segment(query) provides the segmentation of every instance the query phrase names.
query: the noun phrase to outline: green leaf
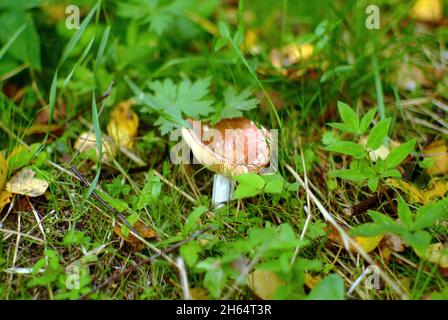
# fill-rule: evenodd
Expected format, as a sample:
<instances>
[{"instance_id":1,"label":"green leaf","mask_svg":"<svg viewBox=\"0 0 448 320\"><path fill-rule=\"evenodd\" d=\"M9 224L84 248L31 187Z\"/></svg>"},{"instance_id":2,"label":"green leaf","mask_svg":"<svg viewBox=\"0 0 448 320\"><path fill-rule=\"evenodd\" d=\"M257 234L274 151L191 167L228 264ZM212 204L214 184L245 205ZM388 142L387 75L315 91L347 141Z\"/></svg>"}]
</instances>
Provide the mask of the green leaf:
<instances>
[{"instance_id":1,"label":"green leaf","mask_svg":"<svg viewBox=\"0 0 448 320\"><path fill-rule=\"evenodd\" d=\"M391 151L385 160L385 165L386 169L389 169L397 167L414 149L415 143L416 145L416 140L414 139L412 140L407 142L399 146Z\"/></svg>"},{"instance_id":2,"label":"green leaf","mask_svg":"<svg viewBox=\"0 0 448 320\"><path fill-rule=\"evenodd\" d=\"M364 134L367 130L374 117L376 113L376 109L371 109L370 111L363 116L360 122L360 134Z\"/></svg>"},{"instance_id":3,"label":"green leaf","mask_svg":"<svg viewBox=\"0 0 448 320\"><path fill-rule=\"evenodd\" d=\"M10 154L7 159L8 165L8 176L13 172L29 164L37 154L38 151L40 146L39 144L32 144L29 150L25 148L19 147L15 152Z\"/></svg>"},{"instance_id":4,"label":"green leaf","mask_svg":"<svg viewBox=\"0 0 448 320\"><path fill-rule=\"evenodd\" d=\"M381 147L386 139L391 122L391 118L386 118L386 119L379 121L373 128L368 136L367 147L372 150L376 150Z\"/></svg>"},{"instance_id":5,"label":"green leaf","mask_svg":"<svg viewBox=\"0 0 448 320\"><path fill-rule=\"evenodd\" d=\"M344 282L342 278L337 274L330 274L316 285L310 293L307 298L307 300L344 300Z\"/></svg>"},{"instance_id":6,"label":"green leaf","mask_svg":"<svg viewBox=\"0 0 448 320\"><path fill-rule=\"evenodd\" d=\"M408 230L411 230L412 227L412 223L413 219L411 211L406 203L401 196L398 199L398 217L403 225L405 225Z\"/></svg>"},{"instance_id":7,"label":"green leaf","mask_svg":"<svg viewBox=\"0 0 448 320\"><path fill-rule=\"evenodd\" d=\"M339 130L343 132L351 133L355 133L352 127L344 123L327 123L329 126Z\"/></svg>"},{"instance_id":8,"label":"green leaf","mask_svg":"<svg viewBox=\"0 0 448 320\"><path fill-rule=\"evenodd\" d=\"M359 133L359 119L355 111L349 106L345 103L338 100L337 104L339 112L341 118L345 124L352 128L355 133Z\"/></svg>"},{"instance_id":9,"label":"green leaf","mask_svg":"<svg viewBox=\"0 0 448 320\"><path fill-rule=\"evenodd\" d=\"M229 40L226 38L219 38L216 42L214 46L214 51L218 51L222 49L224 47L229 44Z\"/></svg>"},{"instance_id":10,"label":"green leaf","mask_svg":"<svg viewBox=\"0 0 448 320\"><path fill-rule=\"evenodd\" d=\"M209 210L205 207L202 206L195 208L192 213L188 216L185 222L183 230L184 234L187 234L191 232L197 224L199 219L202 215L208 211Z\"/></svg>"},{"instance_id":11,"label":"green leaf","mask_svg":"<svg viewBox=\"0 0 448 320\"><path fill-rule=\"evenodd\" d=\"M362 172L360 170L354 169L343 169L341 170L335 170L330 172L331 176L337 177L342 179L354 181L361 181L367 179L366 175Z\"/></svg>"},{"instance_id":12,"label":"green leaf","mask_svg":"<svg viewBox=\"0 0 448 320\"><path fill-rule=\"evenodd\" d=\"M282 180L275 180L267 182L267 183L264 190L267 193L275 194L279 194L283 192L284 186L284 181Z\"/></svg>"},{"instance_id":13,"label":"green leaf","mask_svg":"<svg viewBox=\"0 0 448 320\"><path fill-rule=\"evenodd\" d=\"M398 201L398 216L401 222L405 225L408 230L411 230L413 222L413 217L411 212L410 209L405 201L400 197L399 197L397 203Z\"/></svg>"},{"instance_id":14,"label":"green leaf","mask_svg":"<svg viewBox=\"0 0 448 320\"><path fill-rule=\"evenodd\" d=\"M155 81L150 83L149 87L152 93L144 93L130 81L127 81L137 96L137 100L150 107L147 111L154 112L161 115L155 123L160 129L163 135L168 133L179 125L184 123L183 115L195 119L208 115L213 110L212 106L213 100L206 98L209 93L210 78L197 79L194 83L187 79L182 80L179 84L175 84L172 79L167 78L162 81Z\"/></svg>"},{"instance_id":15,"label":"green leaf","mask_svg":"<svg viewBox=\"0 0 448 320\"><path fill-rule=\"evenodd\" d=\"M367 184L369 188L372 192L375 192L377 189L379 181L379 178L372 178L370 179L369 179Z\"/></svg>"},{"instance_id":16,"label":"green leaf","mask_svg":"<svg viewBox=\"0 0 448 320\"><path fill-rule=\"evenodd\" d=\"M382 173L381 176L384 178L392 177L396 178L400 178L401 176L401 172L396 169L388 169Z\"/></svg>"},{"instance_id":17,"label":"green leaf","mask_svg":"<svg viewBox=\"0 0 448 320\"><path fill-rule=\"evenodd\" d=\"M262 189L259 189L247 184L242 184L238 185L234 193L234 197L232 197L236 200L244 198L256 196L262 192Z\"/></svg>"},{"instance_id":18,"label":"green leaf","mask_svg":"<svg viewBox=\"0 0 448 320\"><path fill-rule=\"evenodd\" d=\"M383 226L379 224L371 223L364 223L366 224L359 225L353 228L350 232L351 235L356 236L370 237L385 233L387 229Z\"/></svg>"},{"instance_id":19,"label":"green leaf","mask_svg":"<svg viewBox=\"0 0 448 320\"><path fill-rule=\"evenodd\" d=\"M202 251L202 247L195 241L190 241L180 247L180 253L181 255L184 259L187 265L190 267L194 266L198 260L199 256L197 255Z\"/></svg>"},{"instance_id":20,"label":"green leaf","mask_svg":"<svg viewBox=\"0 0 448 320\"><path fill-rule=\"evenodd\" d=\"M416 252L421 255L426 251L426 249L431 242L431 236L427 231L419 230L413 233L408 232L404 232L402 235L403 240L409 245L413 247Z\"/></svg>"},{"instance_id":21,"label":"green leaf","mask_svg":"<svg viewBox=\"0 0 448 320\"><path fill-rule=\"evenodd\" d=\"M265 185L265 183L264 179L257 174L251 173L247 173L249 174L245 174L237 176L234 179L241 184L245 184L261 190Z\"/></svg>"},{"instance_id":22,"label":"green leaf","mask_svg":"<svg viewBox=\"0 0 448 320\"><path fill-rule=\"evenodd\" d=\"M137 209L140 210L153 203L156 201L160 194L162 189L162 183L159 178L159 177L153 175L152 171L148 176L147 181L140 194L139 197L137 205Z\"/></svg>"},{"instance_id":23,"label":"green leaf","mask_svg":"<svg viewBox=\"0 0 448 320\"><path fill-rule=\"evenodd\" d=\"M3 43L7 43L11 36L15 34L17 31L25 26L25 29L20 34L16 35L16 40L9 46L8 54L21 62L28 63L33 68L37 70L41 70L41 59L39 35L37 31L31 14L24 10L11 9L13 10L4 11L0 16L0 24L2 29L0 33L0 38Z\"/></svg>"},{"instance_id":24,"label":"green leaf","mask_svg":"<svg viewBox=\"0 0 448 320\"><path fill-rule=\"evenodd\" d=\"M235 118L240 117L243 115L242 111L247 111L256 108L259 101L255 98L250 98L252 92L247 88L238 94L233 87L228 87L224 93L224 99L225 105L221 112L221 119L231 118Z\"/></svg>"},{"instance_id":25,"label":"green leaf","mask_svg":"<svg viewBox=\"0 0 448 320\"><path fill-rule=\"evenodd\" d=\"M444 199L435 203L431 203L424 206L418 209L416 213L415 220L413 226L413 230L417 230L432 227L437 220L447 216L448 212L448 199Z\"/></svg>"},{"instance_id":26,"label":"green leaf","mask_svg":"<svg viewBox=\"0 0 448 320\"><path fill-rule=\"evenodd\" d=\"M220 33L221 37L226 38L230 38L231 36L231 34L228 26L225 22L221 21L219 21L218 26Z\"/></svg>"},{"instance_id":27,"label":"green leaf","mask_svg":"<svg viewBox=\"0 0 448 320\"><path fill-rule=\"evenodd\" d=\"M356 159L364 158L365 154L365 149L360 145L350 141L338 141L333 144L326 147L325 146L325 150L326 150L338 153L345 154L352 156Z\"/></svg>"}]
</instances>

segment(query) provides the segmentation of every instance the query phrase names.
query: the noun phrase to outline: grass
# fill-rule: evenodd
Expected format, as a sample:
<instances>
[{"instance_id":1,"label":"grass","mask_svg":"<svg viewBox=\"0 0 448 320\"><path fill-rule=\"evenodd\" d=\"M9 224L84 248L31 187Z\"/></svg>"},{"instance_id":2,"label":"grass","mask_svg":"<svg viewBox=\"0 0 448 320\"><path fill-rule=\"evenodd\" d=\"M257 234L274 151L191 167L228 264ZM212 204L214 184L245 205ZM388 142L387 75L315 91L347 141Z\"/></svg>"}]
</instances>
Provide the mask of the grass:
<instances>
[{"instance_id":1,"label":"grass","mask_svg":"<svg viewBox=\"0 0 448 320\"><path fill-rule=\"evenodd\" d=\"M411 246L385 257L385 241L368 254L363 248L348 251L332 230L335 225L345 236L352 228L372 221L367 212L347 216L345 210L377 194L387 195L370 208L397 220L395 200L401 195L414 212L423 205L415 203L406 190L392 189L384 182L375 193L361 183L332 177L330 171L348 168L352 158L327 151L322 139L329 132L342 139L357 142L356 137L333 129L325 124L341 121L336 102L345 101L360 117L375 107L378 111L374 122L392 116L389 139L403 144L415 137L417 144L411 155L398 167L404 180L422 190L435 181L446 181L446 173L433 177L418 165L424 149L434 140L446 140L447 85L446 22L430 25L409 18L410 4L389 0L380 1L381 29L368 31L365 25L367 1L251 1L195 1L161 1L157 8L138 7L140 1L74 1L82 10L80 29L65 28L65 2L37 1L37 6L5 10L20 23L8 39L1 38L0 75L2 90L0 102L0 150L5 156L22 145L24 164L50 183L47 193L37 198L16 195L0 213L0 299L186 299L185 286L193 289L191 295L216 299L248 299L275 294L261 284L256 289L247 285L247 271L270 270L269 277L284 281L274 297L286 299L305 299L309 297L359 299L448 299L446 271L418 256ZM233 201L224 208L215 211L210 203L213 173L198 165L173 165L168 154L174 143L159 131L159 113L140 102L132 107L140 119L135 144L128 152L118 152L112 162L100 163L94 153L79 153L74 146L80 133L91 130L96 138L96 149L101 150L111 110L119 103L134 97L130 81L146 94L152 81L172 78L176 84L183 79L195 80L210 77L209 97L215 98L211 118L224 102L223 93L231 85L239 92L248 87L261 102L257 109L244 111L245 116L268 128L279 128L279 172L284 188L281 193L261 191L255 196ZM118 236L113 227L123 225L115 212L94 198L92 192L110 195L106 202L126 216L132 225L137 218L156 232L156 237L146 239L139 251ZM310 42L315 46L313 57L286 68L286 74L272 66L270 51L292 43ZM351 287L372 262L381 267L379 289L366 289L363 281L348 294ZM399 69L405 62L418 67L426 77L410 92L399 83L406 69ZM434 243L448 243L447 214L426 229ZM74 177L71 165L91 184L88 188ZM256 35L254 45L243 39L249 30ZM24 50L29 42L40 43L34 50ZM187 272L188 284L182 282L178 273ZM175 264L178 257L184 258L186 268ZM198 208L205 208L198 218L191 213ZM77 289L66 284L79 279ZM0 26L7 23L5 15L0 15ZM321 280L320 285L310 285L310 279Z\"/></svg>"}]
</instances>

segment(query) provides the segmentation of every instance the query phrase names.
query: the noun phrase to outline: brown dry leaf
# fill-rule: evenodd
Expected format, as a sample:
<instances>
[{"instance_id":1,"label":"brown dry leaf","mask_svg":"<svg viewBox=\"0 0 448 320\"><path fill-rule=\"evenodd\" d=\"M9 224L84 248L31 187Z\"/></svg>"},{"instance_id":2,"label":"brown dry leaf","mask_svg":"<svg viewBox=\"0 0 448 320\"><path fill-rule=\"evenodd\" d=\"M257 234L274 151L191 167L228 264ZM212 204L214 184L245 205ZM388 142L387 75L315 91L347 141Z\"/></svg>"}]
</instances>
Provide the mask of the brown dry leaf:
<instances>
[{"instance_id":1,"label":"brown dry leaf","mask_svg":"<svg viewBox=\"0 0 448 320\"><path fill-rule=\"evenodd\" d=\"M248 285L250 289L255 295L264 300L272 300L276 291L280 286L284 285L284 281L277 276L273 271L269 271L256 269L248 275Z\"/></svg>"},{"instance_id":2,"label":"brown dry leaf","mask_svg":"<svg viewBox=\"0 0 448 320\"><path fill-rule=\"evenodd\" d=\"M410 17L419 20L427 22L437 22L443 18L443 9L442 0L417 0L410 12Z\"/></svg>"},{"instance_id":3,"label":"brown dry leaf","mask_svg":"<svg viewBox=\"0 0 448 320\"><path fill-rule=\"evenodd\" d=\"M314 276L308 273L305 273L304 279L304 283L309 289L313 289L321 280L321 277L317 275L318 276Z\"/></svg>"},{"instance_id":4,"label":"brown dry leaf","mask_svg":"<svg viewBox=\"0 0 448 320\"><path fill-rule=\"evenodd\" d=\"M398 236L390 233L386 233L384 236L384 242L385 246L392 250L396 252L401 252L405 251L405 248L406 246L403 240Z\"/></svg>"},{"instance_id":5,"label":"brown dry leaf","mask_svg":"<svg viewBox=\"0 0 448 320\"><path fill-rule=\"evenodd\" d=\"M208 299L207 292L205 289L201 288L190 288L189 291L191 296L193 300L206 300Z\"/></svg>"},{"instance_id":6,"label":"brown dry leaf","mask_svg":"<svg viewBox=\"0 0 448 320\"><path fill-rule=\"evenodd\" d=\"M443 140L437 140L433 142L423 150L423 154L427 157L433 158L434 164L430 167L426 169L430 175L447 174L448 172L448 148L446 142Z\"/></svg>"},{"instance_id":7,"label":"brown dry leaf","mask_svg":"<svg viewBox=\"0 0 448 320\"><path fill-rule=\"evenodd\" d=\"M432 263L436 264L441 268L445 269L448 268L448 246L445 246L441 243L435 243L429 245L424 255L424 256L419 255L419 254L420 253L416 252L419 257L427 260Z\"/></svg>"},{"instance_id":8,"label":"brown dry leaf","mask_svg":"<svg viewBox=\"0 0 448 320\"><path fill-rule=\"evenodd\" d=\"M112 138L116 145L124 147L128 149L132 149L134 145L134 139L138 132L139 120L137 115L131 108L134 100L129 100L119 103L118 106L110 113L110 121L107 127L107 132Z\"/></svg>"},{"instance_id":9,"label":"brown dry leaf","mask_svg":"<svg viewBox=\"0 0 448 320\"><path fill-rule=\"evenodd\" d=\"M98 157L98 149L96 143L96 137L94 133L90 131L82 133L78 138L75 144L74 148L80 152L86 152L90 150L94 149ZM110 137L102 137L102 162L110 162L114 158L116 153L116 149Z\"/></svg>"},{"instance_id":10,"label":"brown dry leaf","mask_svg":"<svg viewBox=\"0 0 448 320\"><path fill-rule=\"evenodd\" d=\"M383 238L383 235L378 235L374 236L368 237L363 237L357 236L359 237L354 237L354 239L359 246L366 252L368 253L374 250L380 243Z\"/></svg>"},{"instance_id":11,"label":"brown dry leaf","mask_svg":"<svg viewBox=\"0 0 448 320\"><path fill-rule=\"evenodd\" d=\"M399 89L404 90L411 92L415 91L419 86L428 87L431 83L426 77L424 72L418 67L412 64L406 63L402 63L401 65L395 73L394 81L396 82Z\"/></svg>"},{"instance_id":12,"label":"brown dry leaf","mask_svg":"<svg viewBox=\"0 0 448 320\"><path fill-rule=\"evenodd\" d=\"M138 251L142 250L145 246L140 240L136 238L133 234L129 233L128 237L124 236L121 230L121 226L118 225L114 227L113 231L121 238L127 242L131 244L132 248L136 251ZM142 222L140 220L135 223L134 228L142 238L148 239L156 237L156 235L155 231L151 228L147 226Z\"/></svg>"},{"instance_id":13,"label":"brown dry leaf","mask_svg":"<svg viewBox=\"0 0 448 320\"><path fill-rule=\"evenodd\" d=\"M6 183L8 169L8 165L7 161L1 152L0 153L0 190L1 192L4 188Z\"/></svg>"},{"instance_id":14,"label":"brown dry leaf","mask_svg":"<svg viewBox=\"0 0 448 320\"><path fill-rule=\"evenodd\" d=\"M6 185L6 191L14 194L25 195L31 197L37 197L43 195L46 191L49 185L46 181L39 179L34 178L35 172L28 168L24 168L19 172L11 178L11 179Z\"/></svg>"}]
</instances>

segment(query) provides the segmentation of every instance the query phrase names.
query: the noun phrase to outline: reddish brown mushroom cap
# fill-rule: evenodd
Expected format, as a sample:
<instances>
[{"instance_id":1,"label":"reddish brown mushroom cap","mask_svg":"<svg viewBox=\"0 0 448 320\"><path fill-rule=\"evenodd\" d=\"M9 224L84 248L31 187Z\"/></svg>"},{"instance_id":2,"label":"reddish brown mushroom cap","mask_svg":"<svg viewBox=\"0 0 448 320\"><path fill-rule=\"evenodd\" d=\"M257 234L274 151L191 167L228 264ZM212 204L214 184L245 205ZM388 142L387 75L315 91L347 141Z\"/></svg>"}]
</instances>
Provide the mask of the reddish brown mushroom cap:
<instances>
[{"instance_id":1,"label":"reddish brown mushroom cap","mask_svg":"<svg viewBox=\"0 0 448 320\"><path fill-rule=\"evenodd\" d=\"M182 135L185 141L191 149L196 159L202 164L211 170L226 176L234 176L251 172L258 172L262 169L269 163L270 153L270 142L272 139L269 131L262 127L257 127L255 123L245 118L223 119L212 128L209 123L202 123L198 121L189 121L193 128L182 128Z\"/></svg>"}]
</instances>

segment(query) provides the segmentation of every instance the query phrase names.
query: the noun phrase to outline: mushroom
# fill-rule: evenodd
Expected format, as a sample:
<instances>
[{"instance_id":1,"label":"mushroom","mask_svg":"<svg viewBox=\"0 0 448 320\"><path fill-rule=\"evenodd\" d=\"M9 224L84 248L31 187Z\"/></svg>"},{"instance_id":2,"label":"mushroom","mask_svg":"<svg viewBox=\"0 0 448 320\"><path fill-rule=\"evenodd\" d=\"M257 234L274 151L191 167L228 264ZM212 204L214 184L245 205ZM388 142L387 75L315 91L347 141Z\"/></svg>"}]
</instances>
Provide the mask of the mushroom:
<instances>
[{"instance_id":1,"label":"mushroom","mask_svg":"<svg viewBox=\"0 0 448 320\"><path fill-rule=\"evenodd\" d=\"M209 123L202 123L198 121L187 120L192 126L192 128L182 127L182 137L191 150L196 160L210 170L216 172L213 183L212 202L216 208L222 207L226 203L232 198L235 185L234 181L232 177L246 173L258 173L269 163L270 155L270 145L272 140L270 132L262 127L258 127L254 122L242 117L241 118L227 119L222 120L212 127Z\"/></svg>"}]
</instances>

